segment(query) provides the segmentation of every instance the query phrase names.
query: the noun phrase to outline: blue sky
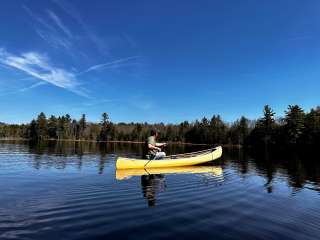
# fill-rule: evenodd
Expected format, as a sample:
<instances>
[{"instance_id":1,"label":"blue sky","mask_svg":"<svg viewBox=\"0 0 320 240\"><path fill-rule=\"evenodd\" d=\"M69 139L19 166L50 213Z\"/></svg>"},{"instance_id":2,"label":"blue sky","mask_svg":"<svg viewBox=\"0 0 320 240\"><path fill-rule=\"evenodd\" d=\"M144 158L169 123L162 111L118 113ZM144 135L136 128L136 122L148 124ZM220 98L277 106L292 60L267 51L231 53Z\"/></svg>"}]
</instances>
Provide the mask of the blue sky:
<instances>
[{"instance_id":1,"label":"blue sky","mask_svg":"<svg viewBox=\"0 0 320 240\"><path fill-rule=\"evenodd\" d=\"M102 112L108 112L113 121L168 122L191 121L204 116L210 117L214 114L219 114L227 121L233 121L243 115L253 119L261 116L263 106L268 103L280 117L289 104L298 104L307 110L320 104L320 2L315 0L305 1L285 0L265 1L252 0L216 1L118 1L6 0L1 2L0 17L0 121L12 123L28 122L40 112L59 115L68 113L77 118L84 112L91 121L98 121Z\"/></svg>"}]
</instances>

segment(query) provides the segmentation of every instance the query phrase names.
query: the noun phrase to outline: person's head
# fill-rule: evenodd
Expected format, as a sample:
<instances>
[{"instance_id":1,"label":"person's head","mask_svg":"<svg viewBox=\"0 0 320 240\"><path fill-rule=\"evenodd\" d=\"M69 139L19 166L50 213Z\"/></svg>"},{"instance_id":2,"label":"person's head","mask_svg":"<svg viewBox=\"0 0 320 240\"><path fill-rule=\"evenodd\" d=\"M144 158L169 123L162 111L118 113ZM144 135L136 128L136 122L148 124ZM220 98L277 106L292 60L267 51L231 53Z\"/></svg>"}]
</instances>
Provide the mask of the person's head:
<instances>
[{"instance_id":1,"label":"person's head","mask_svg":"<svg viewBox=\"0 0 320 240\"><path fill-rule=\"evenodd\" d=\"M158 135L158 131L156 129L152 129L150 133L151 136L157 137Z\"/></svg>"}]
</instances>

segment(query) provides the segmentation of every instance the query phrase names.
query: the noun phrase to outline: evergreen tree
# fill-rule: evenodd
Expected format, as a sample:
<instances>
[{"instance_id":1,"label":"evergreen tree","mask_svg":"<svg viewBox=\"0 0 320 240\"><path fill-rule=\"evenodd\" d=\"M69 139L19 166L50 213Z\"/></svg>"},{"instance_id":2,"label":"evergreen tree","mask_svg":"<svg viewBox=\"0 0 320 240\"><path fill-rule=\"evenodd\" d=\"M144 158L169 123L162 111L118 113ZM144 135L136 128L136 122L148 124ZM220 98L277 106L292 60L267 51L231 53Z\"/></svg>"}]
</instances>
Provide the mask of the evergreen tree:
<instances>
[{"instance_id":1,"label":"evergreen tree","mask_svg":"<svg viewBox=\"0 0 320 240\"><path fill-rule=\"evenodd\" d=\"M240 144L245 144L249 135L249 120L243 116L240 119L239 125L240 139Z\"/></svg>"},{"instance_id":2,"label":"evergreen tree","mask_svg":"<svg viewBox=\"0 0 320 240\"><path fill-rule=\"evenodd\" d=\"M265 105L264 108L264 117L260 119L258 125L259 123L262 127L266 136L269 137L271 136L272 132L274 127L275 121L274 117L275 115L274 111L267 105Z\"/></svg>"},{"instance_id":3,"label":"evergreen tree","mask_svg":"<svg viewBox=\"0 0 320 240\"><path fill-rule=\"evenodd\" d=\"M52 114L48 120L48 137L51 138L55 139L57 138L58 122L57 118L53 115Z\"/></svg>"},{"instance_id":4,"label":"evergreen tree","mask_svg":"<svg viewBox=\"0 0 320 240\"><path fill-rule=\"evenodd\" d=\"M45 139L47 136L47 120L45 115L42 111L38 116L37 119L36 124L37 122L37 135L38 139Z\"/></svg>"},{"instance_id":5,"label":"evergreen tree","mask_svg":"<svg viewBox=\"0 0 320 240\"><path fill-rule=\"evenodd\" d=\"M225 142L226 136L226 126L224 122L222 120L220 116L221 115L213 115L213 116L210 121L210 130L208 131L210 134L210 136L208 140L208 143L215 143L220 144Z\"/></svg>"},{"instance_id":6,"label":"evergreen tree","mask_svg":"<svg viewBox=\"0 0 320 240\"><path fill-rule=\"evenodd\" d=\"M72 120L70 115L68 114L66 114L64 118L63 124L64 126L63 125L64 131L64 138L68 139L72 139L73 138L72 129L72 122L71 122Z\"/></svg>"},{"instance_id":7,"label":"evergreen tree","mask_svg":"<svg viewBox=\"0 0 320 240\"><path fill-rule=\"evenodd\" d=\"M37 123L36 120L33 119L30 124L29 127L28 135L29 139L33 139L34 140L38 139Z\"/></svg>"},{"instance_id":8,"label":"evergreen tree","mask_svg":"<svg viewBox=\"0 0 320 240\"><path fill-rule=\"evenodd\" d=\"M234 144L243 145L247 143L247 141L249 134L250 129L249 128L249 120L243 116L241 118L232 124L230 129L229 132L229 142L230 144Z\"/></svg>"},{"instance_id":9,"label":"evergreen tree","mask_svg":"<svg viewBox=\"0 0 320 240\"><path fill-rule=\"evenodd\" d=\"M71 125L73 138L75 139L79 139L79 126L76 120L74 119L73 118Z\"/></svg>"},{"instance_id":10,"label":"evergreen tree","mask_svg":"<svg viewBox=\"0 0 320 240\"><path fill-rule=\"evenodd\" d=\"M185 122L180 123L178 133L179 138L178 140L182 142L186 141L185 140L185 136L190 127L190 125L188 121L183 121Z\"/></svg>"},{"instance_id":11,"label":"evergreen tree","mask_svg":"<svg viewBox=\"0 0 320 240\"><path fill-rule=\"evenodd\" d=\"M303 138L305 144L314 145L319 145L320 143L320 107L315 108L317 109L311 109L310 113L307 114L305 120L305 127L304 131Z\"/></svg>"},{"instance_id":12,"label":"evergreen tree","mask_svg":"<svg viewBox=\"0 0 320 240\"><path fill-rule=\"evenodd\" d=\"M245 145L264 146L272 144L272 146L283 146L287 143L314 146L320 145L320 106L305 114L301 108L296 105L288 107L285 118L281 119L275 120L273 111L267 104L263 110L264 115L255 123L253 129L253 122L243 117L233 123L229 124L224 123L219 115L215 115L209 120L205 117L200 120L190 123L186 121L179 124L167 124L161 123L157 124L139 123L122 123L114 124L110 121L107 113L103 113L100 124L87 122L84 113L79 121L72 120L69 114L57 117L52 115L47 121L45 113L40 113L36 120L32 120L30 124L24 125L0 123L0 138L13 138L48 139L75 139L108 140L141 141L146 139L151 128L156 128L160 130L159 141L180 141L192 143L225 143Z\"/></svg>"},{"instance_id":13,"label":"evergreen tree","mask_svg":"<svg viewBox=\"0 0 320 240\"><path fill-rule=\"evenodd\" d=\"M109 117L107 113L103 113L102 115L102 119L100 124L101 126L100 137L100 141L106 141L108 140L109 130Z\"/></svg>"},{"instance_id":14,"label":"evergreen tree","mask_svg":"<svg viewBox=\"0 0 320 240\"><path fill-rule=\"evenodd\" d=\"M83 113L82 116L79 121L79 139L80 139L84 138L86 126L87 126L86 117L85 113L84 115Z\"/></svg>"},{"instance_id":15,"label":"evergreen tree","mask_svg":"<svg viewBox=\"0 0 320 240\"><path fill-rule=\"evenodd\" d=\"M303 131L305 127L304 123L305 121L305 115L303 110L297 105L289 105L288 110L287 112L286 110L285 123L286 121L285 128L286 132L288 141L288 143L296 144L303 133Z\"/></svg>"},{"instance_id":16,"label":"evergreen tree","mask_svg":"<svg viewBox=\"0 0 320 240\"><path fill-rule=\"evenodd\" d=\"M265 105L264 108L264 116L260 119L257 121L256 126L253 132L252 131L251 142L252 140L258 144L264 143L262 144L267 145L274 141L273 136L275 125L275 117L274 119L275 114L273 110L267 105Z\"/></svg>"}]
</instances>

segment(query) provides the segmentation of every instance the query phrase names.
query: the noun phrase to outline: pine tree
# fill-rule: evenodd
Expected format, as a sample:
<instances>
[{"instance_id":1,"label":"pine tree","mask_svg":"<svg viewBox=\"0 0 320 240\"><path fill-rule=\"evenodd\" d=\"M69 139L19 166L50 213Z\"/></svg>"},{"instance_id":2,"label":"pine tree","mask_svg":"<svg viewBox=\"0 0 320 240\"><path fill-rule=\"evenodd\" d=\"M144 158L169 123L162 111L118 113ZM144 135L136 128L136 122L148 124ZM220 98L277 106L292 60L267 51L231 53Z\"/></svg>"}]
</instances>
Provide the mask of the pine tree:
<instances>
[{"instance_id":1,"label":"pine tree","mask_svg":"<svg viewBox=\"0 0 320 240\"><path fill-rule=\"evenodd\" d=\"M240 119L239 125L240 135L240 144L244 144L249 134L249 120L243 116Z\"/></svg>"},{"instance_id":2,"label":"pine tree","mask_svg":"<svg viewBox=\"0 0 320 240\"><path fill-rule=\"evenodd\" d=\"M108 140L109 130L109 117L107 113L103 113L102 115L102 119L100 125L101 125L100 138L101 141L106 141Z\"/></svg>"},{"instance_id":3,"label":"pine tree","mask_svg":"<svg viewBox=\"0 0 320 240\"><path fill-rule=\"evenodd\" d=\"M320 144L320 107L315 108L317 109L311 109L311 110L307 115L306 113L305 124L305 128L304 132L303 137L305 144L314 145Z\"/></svg>"},{"instance_id":4,"label":"pine tree","mask_svg":"<svg viewBox=\"0 0 320 240\"><path fill-rule=\"evenodd\" d=\"M226 136L226 126L224 122L222 120L220 116L221 115L213 115L213 116L210 121L209 128L210 126L209 134L210 132L210 136L207 143L221 143L225 142Z\"/></svg>"},{"instance_id":5,"label":"pine tree","mask_svg":"<svg viewBox=\"0 0 320 240\"><path fill-rule=\"evenodd\" d=\"M57 118L53 115L52 114L48 120L48 134L49 138L53 138L55 139L57 138L58 122Z\"/></svg>"},{"instance_id":6,"label":"pine tree","mask_svg":"<svg viewBox=\"0 0 320 240\"><path fill-rule=\"evenodd\" d=\"M80 139L84 138L84 134L87 124L86 119L86 115L84 114L82 114L82 116L79 121L79 130L78 128L79 134L79 139Z\"/></svg>"},{"instance_id":7,"label":"pine tree","mask_svg":"<svg viewBox=\"0 0 320 240\"><path fill-rule=\"evenodd\" d=\"M45 139L47 136L47 120L45 115L42 111L38 116L37 119L36 124L37 122L37 135L38 139Z\"/></svg>"},{"instance_id":8,"label":"pine tree","mask_svg":"<svg viewBox=\"0 0 320 240\"><path fill-rule=\"evenodd\" d=\"M305 115L303 110L297 105L289 105L288 110L287 112L286 110L285 123L286 121L285 127L287 135L288 143L296 144L302 134L305 127L304 122L305 124Z\"/></svg>"},{"instance_id":9,"label":"pine tree","mask_svg":"<svg viewBox=\"0 0 320 240\"><path fill-rule=\"evenodd\" d=\"M270 105L265 105L264 108L264 116L260 119L258 120L257 125L257 132L260 137L258 137L264 144L268 144L271 142L272 142L273 131L275 127L275 117L274 119L275 114L273 110L268 106Z\"/></svg>"},{"instance_id":10,"label":"pine tree","mask_svg":"<svg viewBox=\"0 0 320 240\"><path fill-rule=\"evenodd\" d=\"M71 116L68 114L66 114L64 118L64 137L67 139L71 139L73 137L72 134L72 129Z\"/></svg>"},{"instance_id":11,"label":"pine tree","mask_svg":"<svg viewBox=\"0 0 320 240\"><path fill-rule=\"evenodd\" d=\"M33 119L30 124L29 127L28 134L28 138L34 140L38 139L37 123L36 120Z\"/></svg>"},{"instance_id":12,"label":"pine tree","mask_svg":"<svg viewBox=\"0 0 320 240\"><path fill-rule=\"evenodd\" d=\"M274 117L275 115L274 111L267 105L265 105L264 108L264 116L260 121L260 122L262 125L265 132L265 135L270 136L274 127L275 121Z\"/></svg>"}]
</instances>

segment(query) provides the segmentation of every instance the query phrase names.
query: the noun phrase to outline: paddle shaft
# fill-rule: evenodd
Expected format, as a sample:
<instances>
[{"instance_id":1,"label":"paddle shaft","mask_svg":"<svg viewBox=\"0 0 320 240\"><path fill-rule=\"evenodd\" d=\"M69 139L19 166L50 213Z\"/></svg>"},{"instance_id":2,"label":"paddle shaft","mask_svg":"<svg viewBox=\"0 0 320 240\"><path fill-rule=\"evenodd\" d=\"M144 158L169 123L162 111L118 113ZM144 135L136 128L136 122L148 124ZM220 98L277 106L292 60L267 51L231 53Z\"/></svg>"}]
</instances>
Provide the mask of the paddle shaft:
<instances>
[{"instance_id":1,"label":"paddle shaft","mask_svg":"<svg viewBox=\"0 0 320 240\"><path fill-rule=\"evenodd\" d=\"M154 156L154 158L149 160L144 166L145 169L146 167L149 163L150 162L156 158ZM161 145L163 146L159 146L159 148L167 146L165 145ZM158 152L159 152L159 151L158 150Z\"/></svg>"}]
</instances>

